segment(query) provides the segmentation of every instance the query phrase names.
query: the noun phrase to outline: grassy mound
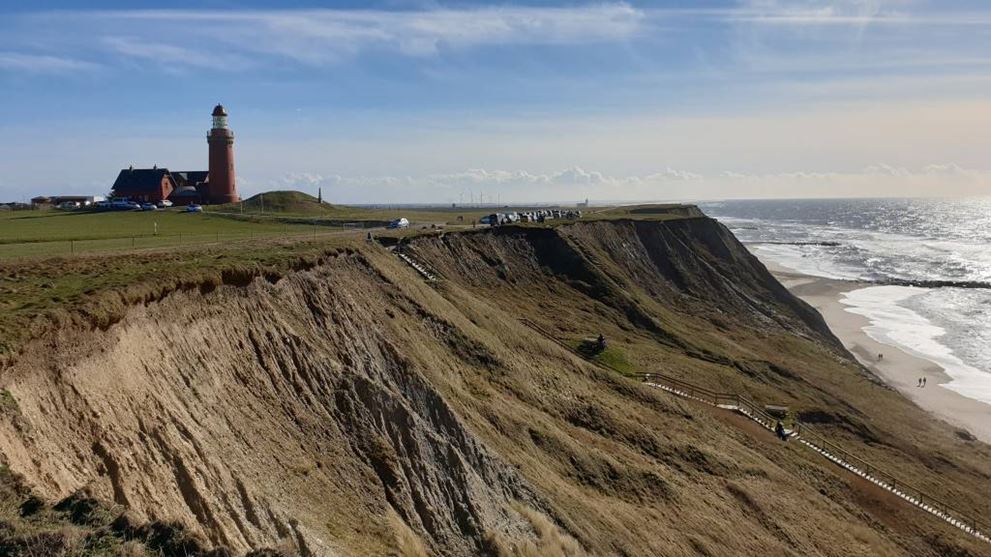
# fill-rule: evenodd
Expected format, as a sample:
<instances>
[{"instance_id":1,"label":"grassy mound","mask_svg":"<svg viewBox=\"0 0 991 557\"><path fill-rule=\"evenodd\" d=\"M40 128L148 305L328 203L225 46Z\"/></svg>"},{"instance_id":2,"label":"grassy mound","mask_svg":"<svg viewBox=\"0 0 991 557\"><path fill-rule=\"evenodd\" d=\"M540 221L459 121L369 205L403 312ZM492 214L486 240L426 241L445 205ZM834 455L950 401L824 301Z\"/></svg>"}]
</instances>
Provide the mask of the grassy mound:
<instances>
[{"instance_id":1,"label":"grassy mound","mask_svg":"<svg viewBox=\"0 0 991 557\"><path fill-rule=\"evenodd\" d=\"M243 208L244 212L277 213L293 215L329 215L335 213L335 209L332 205L325 203L320 203L317 198L306 193L298 191L272 191L260 193L239 203L230 204L220 207L233 209L239 211Z\"/></svg>"}]
</instances>

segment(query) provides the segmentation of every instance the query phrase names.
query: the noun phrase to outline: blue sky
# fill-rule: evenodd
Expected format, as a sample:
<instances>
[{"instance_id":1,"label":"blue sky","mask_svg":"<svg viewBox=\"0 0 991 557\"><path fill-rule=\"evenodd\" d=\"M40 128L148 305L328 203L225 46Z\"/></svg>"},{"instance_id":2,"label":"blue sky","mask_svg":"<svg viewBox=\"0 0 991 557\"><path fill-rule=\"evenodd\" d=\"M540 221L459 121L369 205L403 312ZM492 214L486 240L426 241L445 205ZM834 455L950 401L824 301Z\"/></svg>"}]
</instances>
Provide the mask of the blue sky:
<instances>
[{"instance_id":1,"label":"blue sky","mask_svg":"<svg viewBox=\"0 0 991 557\"><path fill-rule=\"evenodd\" d=\"M991 10L985 3L896 0L754 0L691 2L450 2L434 1L270 2L229 0L205 2L0 2L0 200L22 199L40 193L106 191L120 167L158 164L176 169L205 168L209 111L218 100L227 105L235 134L240 189L244 195L273 188L322 189L328 198L342 202L451 202L482 196L503 201L659 199L849 195L967 195L991 193L991 101Z\"/></svg>"}]
</instances>

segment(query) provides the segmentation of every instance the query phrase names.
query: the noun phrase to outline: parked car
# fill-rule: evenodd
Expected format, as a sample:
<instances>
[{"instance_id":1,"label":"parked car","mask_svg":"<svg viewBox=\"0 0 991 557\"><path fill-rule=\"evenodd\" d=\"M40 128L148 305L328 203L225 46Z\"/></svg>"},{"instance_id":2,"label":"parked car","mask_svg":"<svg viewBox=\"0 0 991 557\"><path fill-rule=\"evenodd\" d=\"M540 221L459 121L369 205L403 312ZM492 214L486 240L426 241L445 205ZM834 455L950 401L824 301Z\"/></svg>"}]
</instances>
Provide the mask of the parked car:
<instances>
[{"instance_id":1,"label":"parked car","mask_svg":"<svg viewBox=\"0 0 991 557\"><path fill-rule=\"evenodd\" d=\"M110 207L115 210L125 210L140 209L140 205L134 202L127 200L116 200L111 203Z\"/></svg>"},{"instance_id":2,"label":"parked car","mask_svg":"<svg viewBox=\"0 0 991 557\"><path fill-rule=\"evenodd\" d=\"M401 217L390 222L387 226L387 228L392 229L398 229L405 228L409 227L409 221L405 217Z\"/></svg>"},{"instance_id":3,"label":"parked car","mask_svg":"<svg viewBox=\"0 0 991 557\"><path fill-rule=\"evenodd\" d=\"M63 210L73 210L78 208L78 203L71 201L65 201L58 204L56 208Z\"/></svg>"},{"instance_id":4,"label":"parked car","mask_svg":"<svg viewBox=\"0 0 991 557\"><path fill-rule=\"evenodd\" d=\"M157 210L158 207L153 203L144 203L140 205L140 207L142 211L153 211Z\"/></svg>"},{"instance_id":5,"label":"parked car","mask_svg":"<svg viewBox=\"0 0 991 557\"><path fill-rule=\"evenodd\" d=\"M102 201L98 201L94 203L94 207L98 209L108 209L111 207L111 203L108 201L104 200Z\"/></svg>"},{"instance_id":6,"label":"parked car","mask_svg":"<svg viewBox=\"0 0 991 557\"><path fill-rule=\"evenodd\" d=\"M194 213L203 212L203 208L199 205L195 204L191 204L186 207L185 211L187 212Z\"/></svg>"},{"instance_id":7,"label":"parked car","mask_svg":"<svg viewBox=\"0 0 991 557\"><path fill-rule=\"evenodd\" d=\"M163 208L172 207L173 205L172 201L166 200L161 200L156 203L158 208Z\"/></svg>"}]
</instances>

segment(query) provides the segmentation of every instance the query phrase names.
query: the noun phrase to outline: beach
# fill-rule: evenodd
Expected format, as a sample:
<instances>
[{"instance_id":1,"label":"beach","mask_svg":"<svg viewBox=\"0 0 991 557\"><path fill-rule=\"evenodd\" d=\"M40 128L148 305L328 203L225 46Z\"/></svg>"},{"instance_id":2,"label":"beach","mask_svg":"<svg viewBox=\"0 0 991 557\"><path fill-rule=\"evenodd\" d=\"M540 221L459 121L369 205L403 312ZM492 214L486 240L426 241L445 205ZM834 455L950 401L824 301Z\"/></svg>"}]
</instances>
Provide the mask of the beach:
<instances>
[{"instance_id":1,"label":"beach","mask_svg":"<svg viewBox=\"0 0 991 557\"><path fill-rule=\"evenodd\" d=\"M938 364L909 353L895 346L874 340L863 329L871 324L867 318L850 312L842 302L845 293L869 286L863 283L810 276L793 271L763 258L762 261L785 287L819 311L834 334L857 359L877 376L911 400L919 407L956 427L965 429L983 442L991 443L991 406L939 386L951 379ZM927 382L925 388L918 388L918 379L925 376Z\"/></svg>"}]
</instances>

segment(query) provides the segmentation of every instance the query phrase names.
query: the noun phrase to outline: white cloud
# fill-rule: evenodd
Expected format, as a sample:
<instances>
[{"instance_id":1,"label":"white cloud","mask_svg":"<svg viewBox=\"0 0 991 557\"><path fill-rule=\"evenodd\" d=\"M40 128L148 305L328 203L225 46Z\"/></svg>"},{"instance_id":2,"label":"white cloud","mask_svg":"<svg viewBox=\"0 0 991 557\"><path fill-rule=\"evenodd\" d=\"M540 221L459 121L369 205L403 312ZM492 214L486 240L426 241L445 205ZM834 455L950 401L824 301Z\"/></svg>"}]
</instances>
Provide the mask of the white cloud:
<instances>
[{"instance_id":1,"label":"white cloud","mask_svg":"<svg viewBox=\"0 0 991 557\"><path fill-rule=\"evenodd\" d=\"M760 174L725 171L708 175L669 168L644 175L616 176L575 167L545 174L519 170L470 169L463 172L417 176L348 176L292 173L273 181L269 187L284 189L299 189L313 193L320 187L325 198L342 203L441 203L474 199L499 200L504 203L566 201L587 198L603 201L676 200L731 198L786 197L798 198L874 196L879 191L899 192L912 191L916 195L975 195L991 188L991 171L965 169L954 163L931 164L912 170L879 163L859 171L837 172L798 171Z\"/></svg>"},{"instance_id":2,"label":"white cloud","mask_svg":"<svg viewBox=\"0 0 991 557\"><path fill-rule=\"evenodd\" d=\"M900 177L907 177L913 174L907 169L900 167L896 167L883 163L874 165L870 165L863 170L863 173L867 175L895 176Z\"/></svg>"},{"instance_id":3,"label":"white cloud","mask_svg":"<svg viewBox=\"0 0 991 557\"><path fill-rule=\"evenodd\" d=\"M954 163L945 163L943 164L931 164L923 167L922 172L927 175L932 176L948 176L971 177L977 177L981 173L971 170L965 169Z\"/></svg>"}]
</instances>

